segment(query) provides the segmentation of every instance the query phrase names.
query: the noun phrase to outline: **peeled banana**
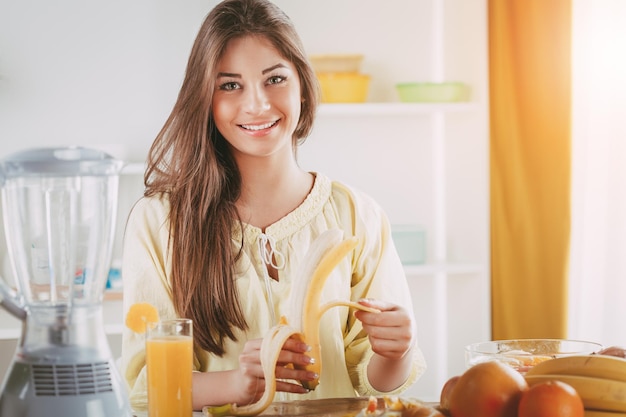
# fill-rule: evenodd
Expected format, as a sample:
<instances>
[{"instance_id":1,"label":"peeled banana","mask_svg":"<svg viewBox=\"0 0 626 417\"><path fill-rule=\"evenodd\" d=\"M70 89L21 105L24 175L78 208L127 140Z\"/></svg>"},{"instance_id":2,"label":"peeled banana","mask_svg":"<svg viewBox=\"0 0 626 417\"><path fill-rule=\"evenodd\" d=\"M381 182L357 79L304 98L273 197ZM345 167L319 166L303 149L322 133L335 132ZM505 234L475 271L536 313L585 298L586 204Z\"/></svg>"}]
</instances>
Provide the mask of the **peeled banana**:
<instances>
[{"instance_id":1,"label":"peeled banana","mask_svg":"<svg viewBox=\"0 0 626 417\"><path fill-rule=\"evenodd\" d=\"M319 338L319 324L323 313L331 307L342 305L364 310L373 311L373 310L359 304L342 300L335 300L324 305L320 304L322 291L325 283L331 272L348 253L353 250L358 242L355 237L343 239L343 233L338 230L329 230L320 236L317 240L321 245L312 247L313 254L309 257L313 262L305 261L304 269L296 279L309 277L308 282L294 284L294 292L291 296L289 314L286 318L287 323L296 328L304 340L312 349L306 354L315 359L314 363L301 368L321 375L322 364L321 349ZM302 386L312 391L319 383L319 377L311 381L301 381Z\"/></svg>"},{"instance_id":2,"label":"peeled banana","mask_svg":"<svg viewBox=\"0 0 626 417\"><path fill-rule=\"evenodd\" d=\"M243 406L239 406L236 404L228 404L214 407L206 406L202 409L204 414L211 417L230 416L255 416L261 413L272 403L276 389L275 369L282 346L288 338L296 334L296 330L288 326L274 326L264 338L261 345L261 349L262 365L265 382L265 389L262 396L257 402Z\"/></svg>"},{"instance_id":3,"label":"peeled banana","mask_svg":"<svg viewBox=\"0 0 626 417\"><path fill-rule=\"evenodd\" d=\"M322 289L330 273L356 246L358 240L353 237L344 239L342 230L332 229L323 233L315 239L302 264L294 281L290 298L290 307L286 317L281 318L281 322L270 330L263 340L260 353L265 382L265 390L262 397L255 403L240 407L235 404L228 404L221 406L204 406L203 414L210 417L231 416L253 416L261 413L272 403L276 389L275 369L279 354L285 341L290 337L297 337L311 346L311 351L306 354L315 359L315 363L304 368L320 375L322 366L321 349L319 341L319 325L321 317L329 308L342 305L372 312L380 311L352 302L338 299L320 306ZM314 389L319 383L319 378L314 381L300 381L305 388Z\"/></svg>"}]
</instances>

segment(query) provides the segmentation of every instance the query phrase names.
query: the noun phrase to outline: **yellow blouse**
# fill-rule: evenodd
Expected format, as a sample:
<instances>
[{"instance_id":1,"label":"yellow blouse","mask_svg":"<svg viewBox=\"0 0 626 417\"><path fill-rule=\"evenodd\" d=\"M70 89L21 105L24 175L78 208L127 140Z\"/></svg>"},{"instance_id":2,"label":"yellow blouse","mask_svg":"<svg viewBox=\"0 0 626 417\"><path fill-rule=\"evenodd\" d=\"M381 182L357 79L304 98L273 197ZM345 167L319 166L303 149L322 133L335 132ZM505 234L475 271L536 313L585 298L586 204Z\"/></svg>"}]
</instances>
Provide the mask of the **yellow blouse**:
<instances>
[{"instance_id":1,"label":"yellow blouse","mask_svg":"<svg viewBox=\"0 0 626 417\"><path fill-rule=\"evenodd\" d=\"M327 229L340 228L348 236L358 236L359 242L353 256L348 255L331 274L322 292L322 303L338 299L357 301L362 298L372 298L394 302L413 312L411 298L404 271L392 241L388 219L378 204L366 195L318 173L310 194L300 206L262 232L259 228L244 224L244 255L239 259L237 285L249 330L237 334L237 342L227 339L225 356L220 357L195 349L194 370L202 372L230 370L239 367L238 358L246 340L262 337L286 311L292 280L299 278L295 274L313 239ZM124 240L123 266L124 311L137 302L148 302L156 306L162 319L176 317L171 298L169 250L168 246L169 228L167 217L169 206L166 198L150 197L140 199L129 215ZM319 387L307 394L277 393L279 400L349 397L401 393L417 380L426 368L421 351L415 348L411 375L402 386L392 392L382 393L372 387L367 378L366 367L372 354L368 338L347 307L335 307L324 314L321 325L322 367ZM122 358L122 374L129 386L132 406L137 409L145 409L147 403L144 338L125 328L123 335ZM278 281L269 277L261 249L267 241L274 250L279 270ZM241 230L232 238L240 243Z\"/></svg>"}]
</instances>

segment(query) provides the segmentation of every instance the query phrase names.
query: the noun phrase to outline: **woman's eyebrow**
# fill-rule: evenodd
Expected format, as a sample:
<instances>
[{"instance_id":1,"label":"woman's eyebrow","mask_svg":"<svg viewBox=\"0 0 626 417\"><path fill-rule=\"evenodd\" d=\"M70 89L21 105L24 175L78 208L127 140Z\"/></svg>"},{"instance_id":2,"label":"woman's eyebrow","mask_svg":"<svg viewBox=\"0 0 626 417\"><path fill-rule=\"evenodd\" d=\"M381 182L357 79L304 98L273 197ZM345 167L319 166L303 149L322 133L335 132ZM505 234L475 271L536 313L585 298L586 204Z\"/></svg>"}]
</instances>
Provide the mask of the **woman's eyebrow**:
<instances>
[{"instance_id":1,"label":"woman's eyebrow","mask_svg":"<svg viewBox=\"0 0 626 417\"><path fill-rule=\"evenodd\" d=\"M262 71L262 74L265 74L274 70L278 68L286 68L286 66L284 64L280 63L277 64L272 66Z\"/></svg>"},{"instance_id":2,"label":"woman's eyebrow","mask_svg":"<svg viewBox=\"0 0 626 417\"><path fill-rule=\"evenodd\" d=\"M236 73L220 72L217 74L217 78L225 77L230 78L241 78L241 74ZM279 63L277 64L272 66L268 68L263 70L262 73L264 75L278 68L286 68L285 64Z\"/></svg>"},{"instance_id":3,"label":"woman's eyebrow","mask_svg":"<svg viewBox=\"0 0 626 417\"><path fill-rule=\"evenodd\" d=\"M220 72L217 74L217 78L225 77L232 78L241 78L241 74L233 73Z\"/></svg>"}]
</instances>

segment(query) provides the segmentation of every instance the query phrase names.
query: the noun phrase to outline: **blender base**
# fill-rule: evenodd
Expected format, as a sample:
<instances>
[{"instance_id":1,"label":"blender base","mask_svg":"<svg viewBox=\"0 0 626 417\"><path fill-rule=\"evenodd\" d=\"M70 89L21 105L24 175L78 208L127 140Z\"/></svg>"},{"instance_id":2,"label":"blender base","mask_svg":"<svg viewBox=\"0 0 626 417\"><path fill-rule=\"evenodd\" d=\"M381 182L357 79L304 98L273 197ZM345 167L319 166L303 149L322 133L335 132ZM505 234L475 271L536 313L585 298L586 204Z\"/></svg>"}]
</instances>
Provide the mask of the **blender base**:
<instances>
[{"instance_id":1,"label":"blender base","mask_svg":"<svg viewBox=\"0 0 626 417\"><path fill-rule=\"evenodd\" d=\"M124 388L112 362L83 363L64 365L24 362L16 359L12 364L5 380L0 398L0 417L33 417L52 416L75 417L133 417Z\"/></svg>"}]
</instances>

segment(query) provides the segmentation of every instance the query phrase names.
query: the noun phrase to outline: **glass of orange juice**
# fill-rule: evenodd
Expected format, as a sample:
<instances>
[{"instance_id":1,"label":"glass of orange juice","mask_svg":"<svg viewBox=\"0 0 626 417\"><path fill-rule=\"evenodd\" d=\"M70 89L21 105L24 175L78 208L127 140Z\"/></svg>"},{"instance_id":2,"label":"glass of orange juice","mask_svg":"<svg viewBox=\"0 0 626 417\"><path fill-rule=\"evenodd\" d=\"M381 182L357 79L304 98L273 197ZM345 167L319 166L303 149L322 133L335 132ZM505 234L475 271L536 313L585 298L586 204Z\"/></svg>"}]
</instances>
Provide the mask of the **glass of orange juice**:
<instances>
[{"instance_id":1,"label":"glass of orange juice","mask_svg":"<svg viewBox=\"0 0 626 417\"><path fill-rule=\"evenodd\" d=\"M192 319L175 319L161 321L154 323L148 323L146 337L146 356L148 391L148 416L153 417L189 417L193 415L192 404L193 333Z\"/></svg>"}]
</instances>

